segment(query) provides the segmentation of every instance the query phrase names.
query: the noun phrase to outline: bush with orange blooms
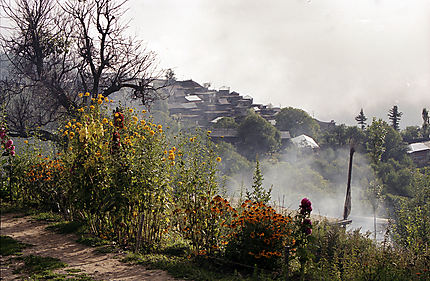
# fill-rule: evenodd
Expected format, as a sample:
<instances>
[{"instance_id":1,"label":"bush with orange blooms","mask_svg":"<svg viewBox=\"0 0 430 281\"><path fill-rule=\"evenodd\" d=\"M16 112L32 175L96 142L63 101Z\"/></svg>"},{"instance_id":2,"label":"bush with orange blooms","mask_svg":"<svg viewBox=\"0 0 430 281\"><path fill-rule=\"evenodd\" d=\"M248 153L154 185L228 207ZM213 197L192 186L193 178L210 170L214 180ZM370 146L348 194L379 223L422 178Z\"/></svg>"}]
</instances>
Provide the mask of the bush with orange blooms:
<instances>
[{"instance_id":1,"label":"bush with orange blooms","mask_svg":"<svg viewBox=\"0 0 430 281\"><path fill-rule=\"evenodd\" d=\"M252 266L257 265L259 268L272 269L278 266L283 254L285 243L292 243L295 241L291 239L292 225L292 220L289 216L285 216L277 213L273 208L261 202L254 202L247 200L241 206L241 211L233 214L233 218L229 224L223 225L231 230L227 236L225 241L227 244L225 253L226 258L234 262Z\"/></svg>"}]
</instances>

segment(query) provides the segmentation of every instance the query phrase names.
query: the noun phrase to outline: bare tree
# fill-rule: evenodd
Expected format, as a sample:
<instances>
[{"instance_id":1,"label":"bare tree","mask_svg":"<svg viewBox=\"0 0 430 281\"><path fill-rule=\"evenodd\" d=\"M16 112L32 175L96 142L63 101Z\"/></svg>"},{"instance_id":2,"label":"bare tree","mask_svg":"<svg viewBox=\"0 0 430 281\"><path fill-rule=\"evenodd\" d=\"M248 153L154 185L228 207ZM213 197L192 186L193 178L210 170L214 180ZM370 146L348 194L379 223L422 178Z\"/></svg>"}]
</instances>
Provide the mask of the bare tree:
<instances>
[{"instance_id":1,"label":"bare tree","mask_svg":"<svg viewBox=\"0 0 430 281\"><path fill-rule=\"evenodd\" d=\"M157 98L157 88L153 82L163 74L156 69L155 54L146 50L140 41L125 35L128 25L119 20L124 17L126 0L121 1L109 0L91 0L85 1L67 0L63 1L49 0L0 0L0 4L12 25L9 33L1 35L0 40L3 51L12 65L9 78L1 82L2 91L8 95L10 121L17 132L23 131L22 126L45 125L53 122L62 115L74 115L81 101L77 97L79 92L90 92L94 97L100 93L106 96L125 88L133 90L136 97L140 98L145 105Z\"/></svg>"},{"instance_id":2,"label":"bare tree","mask_svg":"<svg viewBox=\"0 0 430 281\"><path fill-rule=\"evenodd\" d=\"M154 53L147 51L140 41L125 35L128 25L120 21L125 12L124 6L127 0L120 1L108 0L95 0L82 2L69 0L62 7L65 13L72 17L75 29L74 36L76 43L76 51L79 55L79 75L83 88L94 96L100 93L107 96L124 88L132 88L145 104L150 98L144 95L154 88L152 83L155 78L160 77L161 73L157 73L155 67L155 57Z\"/></svg>"}]
</instances>

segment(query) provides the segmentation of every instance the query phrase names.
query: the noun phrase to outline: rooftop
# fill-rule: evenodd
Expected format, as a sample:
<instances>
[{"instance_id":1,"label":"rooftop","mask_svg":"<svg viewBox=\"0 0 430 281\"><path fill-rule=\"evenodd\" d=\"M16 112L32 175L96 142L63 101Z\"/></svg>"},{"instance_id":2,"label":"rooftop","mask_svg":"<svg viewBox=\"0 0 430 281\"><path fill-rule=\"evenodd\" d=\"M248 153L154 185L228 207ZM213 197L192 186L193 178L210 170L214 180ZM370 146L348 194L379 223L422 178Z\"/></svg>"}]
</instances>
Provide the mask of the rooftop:
<instances>
[{"instance_id":1,"label":"rooftop","mask_svg":"<svg viewBox=\"0 0 430 281\"><path fill-rule=\"evenodd\" d=\"M428 141L426 142L412 143L408 145L408 153L412 153L421 151L425 151L430 150L430 141Z\"/></svg>"}]
</instances>

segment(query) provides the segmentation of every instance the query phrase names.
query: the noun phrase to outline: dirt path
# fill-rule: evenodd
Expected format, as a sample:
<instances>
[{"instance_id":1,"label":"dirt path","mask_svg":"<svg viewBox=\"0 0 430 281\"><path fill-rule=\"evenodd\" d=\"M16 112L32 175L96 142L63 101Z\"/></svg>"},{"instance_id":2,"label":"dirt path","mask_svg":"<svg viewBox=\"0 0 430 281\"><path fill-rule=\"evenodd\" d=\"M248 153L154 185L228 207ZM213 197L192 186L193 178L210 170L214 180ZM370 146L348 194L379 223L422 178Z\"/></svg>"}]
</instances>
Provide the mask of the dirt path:
<instances>
[{"instance_id":1,"label":"dirt path","mask_svg":"<svg viewBox=\"0 0 430 281\"><path fill-rule=\"evenodd\" d=\"M139 265L128 265L119 261L125 255L116 253L102 254L94 253L94 249L75 242L77 238L74 234L65 235L58 234L45 230L47 224L40 222L31 221L29 217L16 218L13 214L6 214L1 217L1 235L6 235L22 242L35 245L23 250L23 255L28 255L32 254L57 258L68 264L68 269L75 268L90 275L94 278L100 280L151 280L155 281L168 280L176 280L163 271L159 270L149 270ZM12 273L13 269L10 265L6 265L2 257L0 271L0 280L16 280L21 277Z\"/></svg>"}]
</instances>

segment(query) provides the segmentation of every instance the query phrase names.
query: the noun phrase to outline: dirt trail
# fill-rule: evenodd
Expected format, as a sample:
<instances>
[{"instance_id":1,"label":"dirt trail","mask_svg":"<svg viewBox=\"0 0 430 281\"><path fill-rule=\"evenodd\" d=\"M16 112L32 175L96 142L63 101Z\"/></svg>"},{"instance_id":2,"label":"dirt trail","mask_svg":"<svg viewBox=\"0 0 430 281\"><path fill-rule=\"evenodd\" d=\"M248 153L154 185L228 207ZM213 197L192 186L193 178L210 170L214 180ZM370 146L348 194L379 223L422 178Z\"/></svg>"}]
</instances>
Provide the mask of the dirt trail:
<instances>
[{"instance_id":1,"label":"dirt trail","mask_svg":"<svg viewBox=\"0 0 430 281\"><path fill-rule=\"evenodd\" d=\"M45 223L32 221L29 217L14 218L15 214L6 214L1 216L1 235L6 235L22 242L34 245L22 251L23 255L28 255L32 254L57 258L69 265L67 268L76 268L90 275L97 280L151 280L155 281L168 280L176 280L165 272L160 270L149 270L140 265L128 265L119 261L125 255L116 253L103 254L95 253L93 248L82 245L75 242L77 238L75 235L71 234L66 235L62 234L58 234L45 230L47 224ZM13 269L10 265L4 264L8 257L1 257L0 280L17 280L19 276L12 273Z\"/></svg>"}]
</instances>

